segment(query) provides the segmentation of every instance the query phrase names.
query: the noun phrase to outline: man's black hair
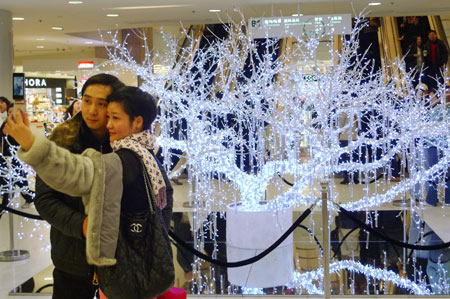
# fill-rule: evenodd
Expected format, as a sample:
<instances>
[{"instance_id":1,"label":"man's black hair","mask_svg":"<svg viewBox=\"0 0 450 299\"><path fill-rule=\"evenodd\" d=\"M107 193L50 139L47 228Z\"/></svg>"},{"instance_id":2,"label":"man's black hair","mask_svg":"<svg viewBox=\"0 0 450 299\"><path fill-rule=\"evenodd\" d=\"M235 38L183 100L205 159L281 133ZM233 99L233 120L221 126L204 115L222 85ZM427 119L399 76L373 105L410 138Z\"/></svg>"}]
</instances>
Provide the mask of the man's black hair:
<instances>
[{"instance_id":1,"label":"man's black hair","mask_svg":"<svg viewBox=\"0 0 450 299\"><path fill-rule=\"evenodd\" d=\"M6 103L7 107L6 111L7 110L8 110L12 104L6 97L2 96L0 96L0 101L2 101Z\"/></svg>"},{"instance_id":2,"label":"man's black hair","mask_svg":"<svg viewBox=\"0 0 450 299\"><path fill-rule=\"evenodd\" d=\"M125 86L118 78L112 75L104 73L100 73L92 76L85 82L82 88L81 92L81 96L83 96L85 91L88 86L94 84L98 84L108 86L110 86L113 92L114 91Z\"/></svg>"},{"instance_id":3,"label":"man's black hair","mask_svg":"<svg viewBox=\"0 0 450 299\"><path fill-rule=\"evenodd\" d=\"M155 119L157 115L157 109L156 102L153 96L148 93L143 91L138 87L126 86L114 91L109 95L107 99L109 103L114 102L121 103L123 108L125 112L129 117L131 122L138 116L142 116L143 120L142 130L148 130Z\"/></svg>"},{"instance_id":4,"label":"man's black hair","mask_svg":"<svg viewBox=\"0 0 450 299\"><path fill-rule=\"evenodd\" d=\"M433 32L434 33L437 35L437 34L436 30L431 30L427 33L429 34Z\"/></svg>"}]
</instances>

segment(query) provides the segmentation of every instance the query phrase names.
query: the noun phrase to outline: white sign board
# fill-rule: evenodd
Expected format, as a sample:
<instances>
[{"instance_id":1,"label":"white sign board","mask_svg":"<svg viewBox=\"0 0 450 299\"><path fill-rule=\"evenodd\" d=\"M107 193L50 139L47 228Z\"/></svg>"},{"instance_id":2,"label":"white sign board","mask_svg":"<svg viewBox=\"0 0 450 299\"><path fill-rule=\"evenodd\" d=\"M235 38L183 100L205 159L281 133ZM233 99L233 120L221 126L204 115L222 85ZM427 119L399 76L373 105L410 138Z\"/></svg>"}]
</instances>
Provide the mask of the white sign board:
<instances>
[{"instance_id":1,"label":"white sign board","mask_svg":"<svg viewBox=\"0 0 450 299\"><path fill-rule=\"evenodd\" d=\"M313 36L319 38L326 36L333 35L350 34L352 29L351 14L342 14L338 15L312 15L308 16L286 17L256 18L249 19L249 32L252 34L253 38L281 38L293 36Z\"/></svg>"}]
</instances>

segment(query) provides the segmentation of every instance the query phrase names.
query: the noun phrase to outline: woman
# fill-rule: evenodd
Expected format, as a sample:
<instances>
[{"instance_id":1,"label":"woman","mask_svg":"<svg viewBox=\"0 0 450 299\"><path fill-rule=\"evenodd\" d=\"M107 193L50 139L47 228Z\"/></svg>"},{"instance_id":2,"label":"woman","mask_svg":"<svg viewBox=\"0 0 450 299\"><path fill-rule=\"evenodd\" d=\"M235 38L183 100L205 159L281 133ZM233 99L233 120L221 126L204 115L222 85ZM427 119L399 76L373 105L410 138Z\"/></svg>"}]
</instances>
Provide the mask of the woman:
<instances>
[{"instance_id":1,"label":"woman","mask_svg":"<svg viewBox=\"0 0 450 299\"><path fill-rule=\"evenodd\" d=\"M64 120L67 120L71 118L80 111L81 111L81 100L79 99L75 99L66 110L64 113Z\"/></svg>"},{"instance_id":2,"label":"woman","mask_svg":"<svg viewBox=\"0 0 450 299\"><path fill-rule=\"evenodd\" d=\"M421 36L417 36L415 42L414 42L409 46L408 61L408 65L407 69L410 70L416 69L415 70L414 76L413 83L415 87L419 82L422 71L424 60L423 49L422 38Z\"/></svg>"},{"instance_id":3,"label":"woman","mask_svg":"<svg viewBox=\"0 0 450 299\"><path fill-rule=\"evenodd\" d=\"M31 165L45 182L54 189L75 196L82 196L87 216L83 229L87 242L86 250L88 263L98 266L111 266L116 263L115 256L117 245L120 216L126 214L138 215L149 210L149 204L143 170L147 173L151 183L150 187L161 209L168 203L172 206L172 194L166 194L167 186L171 189L169 180L150 151L153 147L155 138L149 131L151 124L156 117L157 109L152 97L148 94L135 87L124 87L108 96L108 119L107 127L114 153L104 155L92 149L88 149L80 155L73 154L41 136L34 136L29 127L27 116L20 111L8 119L6 130L21 146L19 157L25 162ZM164 220L170 219L170 215L164 215Z\"/></svg>"}]
</instances>

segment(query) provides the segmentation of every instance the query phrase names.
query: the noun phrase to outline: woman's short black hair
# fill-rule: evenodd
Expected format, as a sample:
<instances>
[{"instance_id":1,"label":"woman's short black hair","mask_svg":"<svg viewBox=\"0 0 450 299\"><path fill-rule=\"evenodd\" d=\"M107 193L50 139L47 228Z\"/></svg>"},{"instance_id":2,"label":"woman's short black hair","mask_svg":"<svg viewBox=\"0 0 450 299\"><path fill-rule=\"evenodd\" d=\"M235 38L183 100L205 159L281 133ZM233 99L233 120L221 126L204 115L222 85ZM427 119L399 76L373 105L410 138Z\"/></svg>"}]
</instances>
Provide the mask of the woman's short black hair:
<instances>
[{"instance_id":1,"label":"woman's short black hair","mask_svg":"<svg viewBox=\"0 0 450 299\"><path fill-rule=\"evenodd\" d=\"M143 120L143 130L148 130L155 119L157 115L157 109L156 102L153 96L137 87L127 86L114 91L109 95L107 99L109 103L114 102L121 103L123 108L125 112L129 117L131 122L138 116L142 116Z\"/></svg>"}]
</instances>

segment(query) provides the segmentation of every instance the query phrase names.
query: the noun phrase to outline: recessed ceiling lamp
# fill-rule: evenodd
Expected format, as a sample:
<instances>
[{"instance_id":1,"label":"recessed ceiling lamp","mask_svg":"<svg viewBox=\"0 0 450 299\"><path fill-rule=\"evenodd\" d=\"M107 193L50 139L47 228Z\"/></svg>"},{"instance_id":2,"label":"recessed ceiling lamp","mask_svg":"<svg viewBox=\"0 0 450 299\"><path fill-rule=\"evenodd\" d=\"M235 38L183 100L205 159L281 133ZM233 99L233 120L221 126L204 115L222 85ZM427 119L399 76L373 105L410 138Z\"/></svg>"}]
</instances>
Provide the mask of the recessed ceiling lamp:
<instances>
[{"instance_id":1,"label":"recessed ceiling lamp","mask_svg":"<svg viewBox=\"0 0 450 299\"><path fill-rule=\"evenodd\" d=\"M209 12L216 13L221 12L221 10L219 9L210 9Z\"/></svg>"},{"instance_id":2,"label":"recessed ceiling lamp","mask_svg":"<svg viewBox=\"0 0 450 299\"><path fill-rule=\"evenodd\" d=\"M105 16L110 17L117 17L120 15L116 14L108 14Z\"/></svg>"},{"instance_id":3,"label":"recessed ceiling lamp","mask_svg":"<svg viewBox=\"0 0 450 299\"><path fill-rule=\"evenodd\" d=\"M12 20L18 21L22 21L25 19L22 17L12 17Z\"/></svg>"},{"instance_id":4,"label":"recessed ceiling lamp","mask_svg":"<svg viewBox=\"0 0 450 299\"><path fill-rule=\"evenodd\" d=\"M51 29L61 31L64 29L61 27L53 26L55 27L51 27Z\"/></svg>"},{"instance_id":5,"label":"recessed ceiling lamp","mask_svg":"<svg viewBox=\"0 0 450 299\"><path fill-rule=\"evenodd\" d=\"M86 41L88 42L85 42L85 44L92 44L94 43L90 41Z\"/></svg>"},{"instance_id":6,"label":"recessed ceiling lamp","mask_svg":"<svg viewBox=\"0 0 450 299\"><path fill-rule=\"evenodd\" d=\"M37 41L44 41L46 39L44 38L36 38Z\"/></svg>"},{"instance_id":7,"label":"recessed ceiling lamp","mask_svg":"<svg viewBox=\"0 0 450 299\"><path fill-rule=\"evenodd\" d=\"M301 14L295 13L297 14L292 14L292 16L298 17L299 16L303 16L303 14Z\"/></svg>"},{"instance_id":8,"label":"recessed ceiling lamp","mask_svg":"<svg viewBox=\"0 0 450 299\"><path fill-rule=\"evenodd\" d=\"M370 6L377 6L382 4L379 2L371 2L367 4Z\"/></svg>"},{"instance_id":9,"label":"recessed ceiling lamp","mask_svg":"<svg viewBox=\"0 0 450 299\"><path fill-rule=\"evenodd\" d=\"M43 46L39 45L41 46L36 46L36 48L43 49L45 47Z\"/></svg>"},{"instance_id":10,"label":"recessed ceiling lamp","mask_svg":"<svg viewBox=\"0 0 450 299\"><path fill-rule=\"evenodd\" d=\"M77 5L77 4L81 4L84 2L82 1L68 1L68 4Z\"/></svg>"}]
</instances>

